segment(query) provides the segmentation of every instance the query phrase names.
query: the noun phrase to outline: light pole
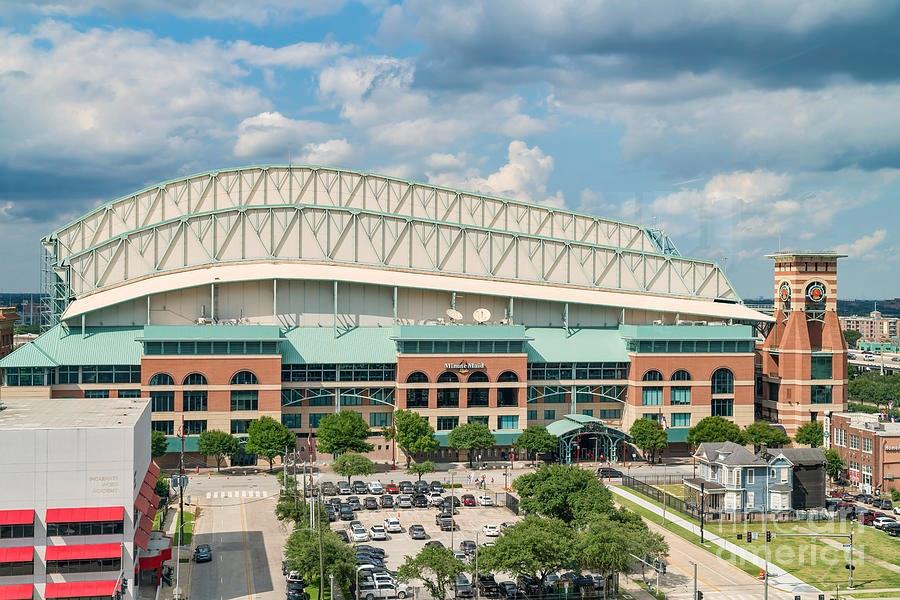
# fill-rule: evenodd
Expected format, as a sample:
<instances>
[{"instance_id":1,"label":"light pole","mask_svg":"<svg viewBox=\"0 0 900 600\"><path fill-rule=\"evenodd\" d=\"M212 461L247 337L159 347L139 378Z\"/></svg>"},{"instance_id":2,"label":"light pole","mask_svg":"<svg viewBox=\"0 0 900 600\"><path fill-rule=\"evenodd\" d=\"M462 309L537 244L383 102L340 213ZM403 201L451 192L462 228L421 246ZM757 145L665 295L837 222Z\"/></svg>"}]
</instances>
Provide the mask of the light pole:
<instances>
[{"instance_id":1,"label":"light pole","mask_svg":"<svg viewBox=\"0 0 900 600\"><path fill-rule=\"evenodd\" d=\"M475 573L474 571L473 585L475 589L475 599L478 600L479 592L477 583L478 573L478 553L479 549L480 533L477 529L476 532L476 544L474 557Z\"/></svg>"},{"instance_id":2,"label":"light pole","mask_svg":"<svg viewBox=\"0 0 900 600\"><path fill-rule=\"evenodd\" d=\"M688 561L693 567L693 591L692 600L696 600L697 596L697 576L698 566L696 562L688 560Z\"/></svg>"}]
</instances>

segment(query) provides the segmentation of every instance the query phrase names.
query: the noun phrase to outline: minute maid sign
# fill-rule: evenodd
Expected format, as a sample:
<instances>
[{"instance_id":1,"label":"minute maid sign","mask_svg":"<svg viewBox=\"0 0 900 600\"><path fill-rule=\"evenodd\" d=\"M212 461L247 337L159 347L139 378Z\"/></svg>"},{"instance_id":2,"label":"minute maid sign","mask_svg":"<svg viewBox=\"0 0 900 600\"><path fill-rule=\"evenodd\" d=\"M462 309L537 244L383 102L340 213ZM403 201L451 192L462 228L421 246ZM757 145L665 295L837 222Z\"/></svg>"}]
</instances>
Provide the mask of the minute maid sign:
<instances>
[{"instance_id":1,"label":"minute maid sign","mask_svg":"<svg viewBox=\"0 0 900 600\"><path fill-rule=\"evenodd\" d=\"M444 364L444 369L451 370L466 371L474 369L485 369L485 362L471 362L451 363L449 362Z\"/></svg>"}]
</instances>

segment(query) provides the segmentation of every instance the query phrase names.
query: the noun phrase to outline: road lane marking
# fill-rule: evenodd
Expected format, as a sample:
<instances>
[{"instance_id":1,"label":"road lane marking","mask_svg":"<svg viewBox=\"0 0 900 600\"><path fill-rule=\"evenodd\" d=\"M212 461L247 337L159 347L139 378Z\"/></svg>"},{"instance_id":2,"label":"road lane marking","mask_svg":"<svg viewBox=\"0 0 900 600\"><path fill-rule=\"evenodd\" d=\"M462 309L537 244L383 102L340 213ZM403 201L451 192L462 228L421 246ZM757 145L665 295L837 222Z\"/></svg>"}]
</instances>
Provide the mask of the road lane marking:
<instances>
[{"instance_id":1,"label":"road lane marking","mask_svg":"<svg viewBox=\"0 0 900 600\"><path fill-rule=\"evenodd\" d=\"M244 501L241 499L240 506L240 514L243 544L246 583L248 600L253 600L254 593L253 588L252 573L249 548L249 538L247 530L245 512Z\"/></svg>"},{"instance_id":2,"label":"road lane marking","mask_svg":"<svg viewBox=\"0 0 900 600\"><path fill-rule=\"evenodd\" d=\"M212 493L210 492L206 492L206 496L205 494L206 499L211 499L212 497Z\"/></svg>"}]
</instances>

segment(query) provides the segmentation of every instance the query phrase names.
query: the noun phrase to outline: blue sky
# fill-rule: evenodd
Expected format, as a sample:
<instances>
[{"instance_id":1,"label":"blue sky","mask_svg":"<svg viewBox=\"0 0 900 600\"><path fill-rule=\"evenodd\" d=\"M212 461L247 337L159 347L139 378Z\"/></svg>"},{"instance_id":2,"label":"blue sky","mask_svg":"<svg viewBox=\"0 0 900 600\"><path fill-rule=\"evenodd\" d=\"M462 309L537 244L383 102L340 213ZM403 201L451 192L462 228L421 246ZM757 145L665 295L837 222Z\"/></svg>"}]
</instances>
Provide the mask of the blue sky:
<instances>
[{"instance_id":1,"label":"blue sky","mask_svg":"<svg viewBox=\"0 0 900 600\"><path fill-rule=\"evenodd\" d=\"M231 3L217 0L0 0L0 256L0 291L37 290L40 237L90 207L161 180L227 166L286 161L360 169L570 208L666 228L683 254L718 259L744 298L771 294L771 264L763 255L780 248L835 249L851 255L842 266L840 297L895 297L899 295L900 167L900 4L883 2L686 0L641 2L508 0L311 1L263 0Z\"/></svg>"}]
</instances>

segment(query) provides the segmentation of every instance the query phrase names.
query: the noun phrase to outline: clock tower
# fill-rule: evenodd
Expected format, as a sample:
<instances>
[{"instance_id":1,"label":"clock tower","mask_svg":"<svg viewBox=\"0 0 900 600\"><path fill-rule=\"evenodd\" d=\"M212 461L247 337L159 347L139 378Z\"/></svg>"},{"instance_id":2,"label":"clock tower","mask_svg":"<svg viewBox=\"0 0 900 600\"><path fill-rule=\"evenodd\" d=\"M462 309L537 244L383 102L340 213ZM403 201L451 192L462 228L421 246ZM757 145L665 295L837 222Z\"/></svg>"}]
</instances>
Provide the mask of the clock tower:
<instances>
[{"instance_id":1,"label":"clock tower","mask_svg":"<svg viewBox=\"0 0 900 600\"><path fill-rule=\"evenodd\" d=\"M809 421L824 421L825 412L845 411L847 402L847 347L837 315L837 260L845 256L831 252L780 252L769 256L774 262L775 322L769 331L761 348L762 379L757 391L757 405L762 417L782 424L789 435L794 435L800 426Z\"/></svg>"}]
</instances>

